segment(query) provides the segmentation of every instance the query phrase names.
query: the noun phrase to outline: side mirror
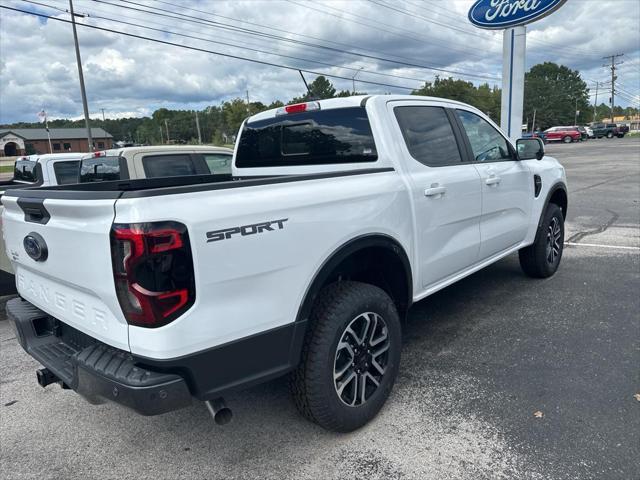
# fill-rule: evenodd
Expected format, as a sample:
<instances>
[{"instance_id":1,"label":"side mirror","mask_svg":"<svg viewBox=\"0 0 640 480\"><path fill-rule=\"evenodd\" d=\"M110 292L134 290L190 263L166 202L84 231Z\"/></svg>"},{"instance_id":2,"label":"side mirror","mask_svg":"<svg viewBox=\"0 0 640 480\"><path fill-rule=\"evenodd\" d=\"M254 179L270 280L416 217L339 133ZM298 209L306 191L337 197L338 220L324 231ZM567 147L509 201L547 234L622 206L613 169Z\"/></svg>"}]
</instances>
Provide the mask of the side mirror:
<instances>
[{"instance_id":1,"label":"side mirror","mask_svg":"<svg viewBox=\"0 0 640 480\"><path fill-rule=\"evenodd\" d=\"M543 141L539 138L522 138L517 140L516 144L518 160L526 160L535 159L540 160L544 157L545 153Z\"/></svg>"}]
</instances>

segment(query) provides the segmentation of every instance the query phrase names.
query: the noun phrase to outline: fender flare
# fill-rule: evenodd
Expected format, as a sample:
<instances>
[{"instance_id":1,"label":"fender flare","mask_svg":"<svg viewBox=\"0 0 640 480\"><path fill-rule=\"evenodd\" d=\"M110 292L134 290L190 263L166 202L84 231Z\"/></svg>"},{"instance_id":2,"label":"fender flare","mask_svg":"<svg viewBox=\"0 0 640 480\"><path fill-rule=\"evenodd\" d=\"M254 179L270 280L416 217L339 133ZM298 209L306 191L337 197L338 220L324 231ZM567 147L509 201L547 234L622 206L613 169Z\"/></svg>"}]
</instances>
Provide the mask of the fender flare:
<instances>
[{"instance_id":1,"label":"fender flare","mask_svg":"<svg viewBox=\"0 0 640 480\"><path fill-rule=\"evenodd\" d=\"M339 264L351 255L366 248L373 247L382 247L390 250L399 258L404 268L408 289L408 295L406 300L407 308L411 305L413 297L413 280L411 266L409 259L404 249L397 240L390 236L385 234L375 233L377 234L366 234L352 239L340 246L329 255L318 269L309 285L298 310L296 318L296 322L305 321L309 318L313 305L323 285Z\"/></svg>"},{"instance_id":2,"label":"fender flare","mask_svg":"<svg viewBox=\"0 0 640 480\"><path fill-rule=\"evenodd\" d=\"M538 223L538 229L541 227L542 221L547 208L553 195L559 190L563 191L567 199L567 205L565 208L563 213L566 220L566 214L568 210L568 195L567 188L565 182L559 181L554 184L549 190L546 196L545 200L540 216Z\"/></svg>"}]
</instances>

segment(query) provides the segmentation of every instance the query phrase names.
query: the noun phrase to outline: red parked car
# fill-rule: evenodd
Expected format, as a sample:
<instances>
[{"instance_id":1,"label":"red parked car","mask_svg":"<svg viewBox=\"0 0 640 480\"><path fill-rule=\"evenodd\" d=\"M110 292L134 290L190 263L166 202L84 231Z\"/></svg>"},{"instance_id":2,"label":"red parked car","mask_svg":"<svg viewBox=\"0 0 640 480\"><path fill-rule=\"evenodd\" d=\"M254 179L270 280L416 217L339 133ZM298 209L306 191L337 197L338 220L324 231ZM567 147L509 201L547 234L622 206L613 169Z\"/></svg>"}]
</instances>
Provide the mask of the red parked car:
<instances>
[{"instance_id":1,"label":"red parked car","mask_svg":"<svg viewBox=\"0 0 640 480\"><path fill-rule=\"evenodd\" d=\"M545 137L548 142L557 141L561 141L565 143L570 143L576 141L580 141L582 137L581 132L574 127L552 127L544 131Z\"/></svg>"}]
</instances>

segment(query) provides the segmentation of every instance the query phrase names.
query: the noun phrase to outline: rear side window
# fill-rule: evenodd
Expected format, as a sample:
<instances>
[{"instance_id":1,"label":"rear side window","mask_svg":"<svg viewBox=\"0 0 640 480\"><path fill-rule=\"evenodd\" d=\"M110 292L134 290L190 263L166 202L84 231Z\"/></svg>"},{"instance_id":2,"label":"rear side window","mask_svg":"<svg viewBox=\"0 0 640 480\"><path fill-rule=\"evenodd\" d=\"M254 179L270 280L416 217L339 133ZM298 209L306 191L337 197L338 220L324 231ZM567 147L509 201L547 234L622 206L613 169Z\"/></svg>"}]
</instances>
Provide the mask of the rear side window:
<instances>
[{"instance_id":1,"label":"rear side window","mask_svg":"<svg viewBox=\"0 0 640 480\"><path fill-rule=\"evenodd\" d=\"M198 172L190 154L173 154L171 155L151 155L143 157L143 165L146 177L149 178L173 176L181 176L196 175Z\"/></svg>"},{"instance_id":2,"label":"rear side window","mask_svg":"<svg viewBox=\"0 0 640 480\"><path fill-rule=\"evenodd\" d=\"M61 185L78 183L79 161L62 161L54 163L53 167L57 183L57 184Z\"/></svg>"},{"instance_id":3,"label":"rear side window","mask_svg":"<svg viewBox=\"0 0 640 480\"><path fill-rule=\"evenodd\" d=\"M247 123L242 132L236 158L236 166L240 168L312 165L375 162L378 158L375 144L366 112L363 107L346 108L316 111L285 115L265 120Z\"/></svg>"},{"instance_id":4,"label":"rear side window","mask_svg":"<svg viewBox=\"0 0 640 480\"><path fill-rule=\"evenodd\" d=\"M204 153L203 156L209 170L211 174L230 174L231 170L232 156L227 154L208 154Z\"/></svg>"},{"instance_id":5,"label":"rear side window","mask_svg":"<svg viewBox=\"0 0 640 480\"><path fill-rule=\"evenodd\" d=\"M452 127L444 109L440 107L422 106L395 107L394 112L410 155L421 163L430 166L441 166L461 163L461 157Z\"/></svg>"},{"instance_id":6,"label":"rear side window","mask_svg":"<svg viewBox=\"0 0 640 480\"><path fill-rule=\"evenodd\" d=\"M79 183L90 182L121 180L120 161L120 157L115 156L113 157L100 157L84 159L81 162Z\"/></svg>"},{"instance_id":7,"label":"rear side window","mask_svg":"<svg viewBox=\"0 0 640 480\"><path fill-rule=\"evenodd\" d=\"M37 182L38 180L37 175L36 162L28 160L20 160L16 161L14 169L14 179L16 180L28 182Z\"/></svg>"}]
</instances>

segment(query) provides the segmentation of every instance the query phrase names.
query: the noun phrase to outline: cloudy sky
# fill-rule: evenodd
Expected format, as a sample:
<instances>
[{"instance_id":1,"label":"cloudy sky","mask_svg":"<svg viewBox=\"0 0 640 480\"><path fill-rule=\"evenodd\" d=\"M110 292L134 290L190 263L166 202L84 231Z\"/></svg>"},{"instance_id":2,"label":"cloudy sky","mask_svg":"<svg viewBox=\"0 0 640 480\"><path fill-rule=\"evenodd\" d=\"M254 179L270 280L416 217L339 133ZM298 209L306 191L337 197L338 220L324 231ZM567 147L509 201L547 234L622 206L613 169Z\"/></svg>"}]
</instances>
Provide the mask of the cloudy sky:
<instances>
[{"instance_id":1,"label":"cloudy sky","mask_svg":"<svg viewBox=\"0 0 640 480\"><path fill-rule=\"evenodd\" d=\"M338 89L351 89L356 74L356 89L373 93L406 93L438 75L452 76L479 83L501 84L501 33L476 29L465 18L473 0L228 0L74 0L75 13L87 14L81 23L201 49L341 77L331 80ZM287 100L305 91L296 71L78 26L91 117L115 117L148 115L159 107L199 109L237 97L245 97L248 89L251 101ZM51 117L79 118L82 112L71 24L0 8L0 123L37 120L36 114L44 107ZM636 106L640 98L640 0L570 0L556 13L528 26L527 66L550 60L579 70L595 94L595 82L610 80L610 71L603 67L603 56L624 52L618 71L619 92L615 104ZM67 0L1 0L5 6L69 20ZM609 100L600 88L598 103Z\"/></svg>"}]
</instances>

